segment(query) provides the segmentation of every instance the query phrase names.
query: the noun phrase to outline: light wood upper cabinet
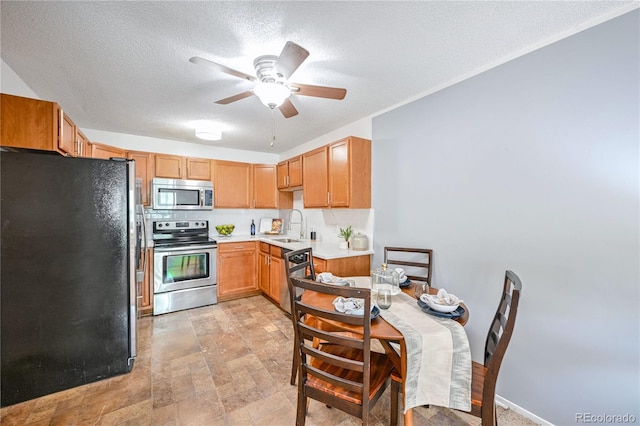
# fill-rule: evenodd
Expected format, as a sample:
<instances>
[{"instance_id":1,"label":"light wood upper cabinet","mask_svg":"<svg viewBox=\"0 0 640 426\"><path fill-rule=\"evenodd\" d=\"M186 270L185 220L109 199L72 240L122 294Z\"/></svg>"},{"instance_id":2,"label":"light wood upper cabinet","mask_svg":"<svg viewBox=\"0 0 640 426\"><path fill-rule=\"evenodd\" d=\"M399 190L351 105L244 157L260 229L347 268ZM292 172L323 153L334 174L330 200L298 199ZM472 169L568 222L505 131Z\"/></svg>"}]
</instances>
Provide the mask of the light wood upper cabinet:
<instances>
[{"instance_id":1,"label":"light wood upper cabinet","mask_svg":"<svg viewBox=\"0 0 640 426\"><path fill-rule=\"evenodd\" d=\"M154 169L155 177L178 179L182 179L183 176L185 157L163 154L154 154Z\"/></svg>"},{"instance_id":2,"label":"light wood upper cabinet","mask_svg":"<svg viewBox=\"0 0 640 426\"><path fill-rule=\"evenodd\" d=\"M305 182L304 189L304 204L305 208L329 207L328 180L328 147L325 146L303 154L303 181Z\"/></svg>"},{"instance_id":3,"label":"light wood upper cabinet","mask_svg":"<svg viewBox=\"0 0 640 426\"><path fill-rule=\"evenodd\" d=\"M109 159L113 157L118 158L126 158L126 152L125 150L106 145L95 143L91 143L91 157L94 158Z\"/></svg>"},{"instance_id":4,"label":"light wood upper cabinet","mask_svg":"<svg viewBox=\"0 0 640 426\"><path fill-rule=\"evenodd\" d=\"M278 189L283 190L292 190L301 188L303 184L302 165L302 156L298 156L277 164L277 175Z\"/></svg>"},{"instance_id":5,"label":"light wood upper cabinet","mask_svg":"<svg viewBox=\"0 0 640 426\"><path fill-rule=\"evenodd\" d=\"M60 108L59 111L60 117L59 122L61 126L59 139L58 142L58 147L60 151L74 156L78 155L77 149L76 136L76 126L72 120Z\"/></svg>"},{"instance_id":6,"label":"light wood upper cabinet","mask_svg":"<svg viewBox=\"0 0 640 426\"><path fill-rule=\"evenodd\" d=\"M186 158L186 179L203 180L211 181L211 161L207 159L197 158Z\"/></svg>"},{"instance_id":7,"label":"light wood upper cabinet","mask_svg":"<svg viewBox=\"0 0 640 426\"><path fill-rule=\"evenodd\" d=\"M91 152L91 147L89 139L76 127L76 140L77 146L76 155L80 157L91 157L92 153Z\"/></svg>"},{"instance_id":8,"label":"light wood upper cabinet","mask_svg":"<svg viewBox=\"0 0 640 426\"><path fill-rule=\"evenodd\" d=\"M127 151L126 157L135 161L135 170L136 178L140 178L142 181L142 204L145 206L151 206L150 187L150 183L153 177L153 154L145 152Z\"/></svg>"},{"instance_id":9,"label":"light wood upper cabinet","mask_svg":"<svg viewBox=\"0 0 640 426\"><path fill-rule=\"evenodd\" d=\"M290 192L284 192L278 191L276 183L277 175L277 166L266 164L253 164L253 197L252 208L286 209L293 207L293 194Z\"/></svg>"},{"instance_id":10,"label":"light wood upper cabinet","mask_svg":"<svg viewBox=\"0 0 640 426\"><path fill-rule=\"evenodd\" d=\"M214 173L213 181L214 189L214 206L218 208L248 208L252 207L252 165L247 163L224 161L214 161L213 167Z\"/></svg>"},{"instance_id":11,"label":"light wood upper cabinet","mask_svg":"<svg viewBox=\"0 0 640 426\"><path fill-rule=\"evenodd\" d=\"M371 142L365 139L353 137L349 137L312 151L303 155L304 206L308 208L344 207L353 208L371 208Z\"/></svg>"},{"instance_id":12,"label":"light wood upper cabinet","mask_svg":"<svg viewBox=\"0 0 640 426\"><path fill-rule=\"evenodd\" d=\"M252 207L257 208L270 208L274 209L278 208L278 191L275 184L276 180L276 165L258 164L253 164L253 202Z\"/></svg>"},{"instance_id":13,"label":"light wood upper cabinet","mask_svg":"<svg viewBox=\"0 0 640 426\"><path fill-rule=\"evenodd\" d=\"M59 152L64 155L76 156L76 126L70 118L66 116L60 106L54 102L40 100L5 94L3 92L0 96L0 145L8 147L33 149Z\"/></svg>"}]
</instances>

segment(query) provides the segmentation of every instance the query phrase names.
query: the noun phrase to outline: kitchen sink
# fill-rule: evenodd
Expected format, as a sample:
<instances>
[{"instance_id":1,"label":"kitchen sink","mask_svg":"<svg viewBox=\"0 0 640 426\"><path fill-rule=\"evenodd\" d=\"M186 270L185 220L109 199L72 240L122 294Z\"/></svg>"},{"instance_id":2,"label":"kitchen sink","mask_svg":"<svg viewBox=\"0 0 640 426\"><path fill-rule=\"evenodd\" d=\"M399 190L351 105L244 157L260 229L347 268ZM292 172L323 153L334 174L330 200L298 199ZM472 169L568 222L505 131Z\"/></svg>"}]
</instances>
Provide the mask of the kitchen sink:
<instances>
[{"instance_id":1,"label":"kitchen sink","mask_svg":"<svg viewBox=\"0 0 640 426\"><path fill-rule=\"evenodd\" d=\"M286 243L296 243L301 241L297 239L285 238L279 238L277 239L273 239L273 241L281 242Z\"/></svg>"}]
</instances>

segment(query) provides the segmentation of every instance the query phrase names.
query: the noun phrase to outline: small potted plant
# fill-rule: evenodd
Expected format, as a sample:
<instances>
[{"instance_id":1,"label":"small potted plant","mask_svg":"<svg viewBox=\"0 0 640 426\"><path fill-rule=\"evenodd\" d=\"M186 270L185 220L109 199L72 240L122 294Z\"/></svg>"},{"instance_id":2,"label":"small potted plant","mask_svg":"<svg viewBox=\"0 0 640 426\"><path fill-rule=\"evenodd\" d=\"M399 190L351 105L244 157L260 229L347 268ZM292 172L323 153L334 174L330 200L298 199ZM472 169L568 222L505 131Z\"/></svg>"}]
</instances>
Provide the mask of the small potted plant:
<instances>
[{"instance_id":1,"label":"small potted plant","mask_svg":"<svg viewBox=\"0 0 640 426\"><path fill-rule=\"evenodd\" d=\"M349 247L349 241L351 237L353 232L352 227L350 224L347 228L340 228L340 231L338 236L344 239L344 243L340 243L340 248L344 249L348 249Z\"/></svg>"}]
</instances>

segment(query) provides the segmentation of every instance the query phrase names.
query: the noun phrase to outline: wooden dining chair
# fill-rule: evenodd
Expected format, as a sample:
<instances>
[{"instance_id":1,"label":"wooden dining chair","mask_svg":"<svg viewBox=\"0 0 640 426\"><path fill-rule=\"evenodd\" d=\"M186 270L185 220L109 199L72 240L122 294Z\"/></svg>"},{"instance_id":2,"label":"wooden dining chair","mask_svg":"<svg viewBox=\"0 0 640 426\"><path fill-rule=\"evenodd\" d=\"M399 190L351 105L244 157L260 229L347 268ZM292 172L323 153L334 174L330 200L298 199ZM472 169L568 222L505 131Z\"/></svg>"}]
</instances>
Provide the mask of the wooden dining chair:
<instances>
[{"instance_id":1,"label":"wooden dining chair","mask_svg":"<svg viewBox=\"0 0 640 426\"><path fill-rule=\"evenodd\" d=\"M370 411L390 383L390 374L394 366L386 354L371 351L370 327L371 317L371 290L367 288L358 288L319 283L305 279L291 278L290 282L294 290L301 289L327 294L337 297L364 299L364 315L354 315L327 310L309 305L298 299L293 300L293 317L297 319L295 326L299 360L300 360L296 425L301 426L305 424L309 397L361 419L364 425L368 424ZM356 337L346 336L338 332L325 330L317 326L325 320L336 321L361 327L364 332ZM304 316L314 316L318 321L311 323L303 321ZM317 348L307 342L318 338L322 343Z\"/></svg>"},{"instance_id":2,"label":"wooden dining chair","mask_svg":"<svg viewBox=\"0 0 640 426\"><path fill-rule=\"evenodd\" d=\"M433 251L431 249L392 247L384 247L384 261L390 269L397 267L410 267L405 269L405 274L410 280L415 281L426 282L431 285Z\"/></svg>"},{"instance_id":3,"label":"wooden dining chair","mask_svg":"<svg viewBox=\"0 0 640 426\"><path fill-rule=\"evenodd\" d=\"M295 327L297 320L293 314L293 304L294 298L299 296L293 290L290 280L292 277L305 278L315 281L316 277L313 261L313 256L312 247L305 248L288 252L284 254L285 262L285 268L291 304L291 316L294 329L294 347L292 364L291 377L290 381L291 385L295 385L299 365L297 351L297 333L295 333Z\"/></svg>"},{"instance_id":4,"label":"wooden dining chair","mask_svg":"<svg viewBox=\"0 0 640 426\"><path fill-rule=\"evenodd\" d=\"M507 270L505 274L504 286L500 301L486 338L483 364L472 361L471 410L470 414L480 418L482 426L493 426L497 425L495 401L495 392L499 370L514 329L522 285L520 279L514 272ZM398 400L402 387L402 380L398 372L394 371L392 375L392 406L391 425L397 425Z\"/></svg>"}]
</instances>

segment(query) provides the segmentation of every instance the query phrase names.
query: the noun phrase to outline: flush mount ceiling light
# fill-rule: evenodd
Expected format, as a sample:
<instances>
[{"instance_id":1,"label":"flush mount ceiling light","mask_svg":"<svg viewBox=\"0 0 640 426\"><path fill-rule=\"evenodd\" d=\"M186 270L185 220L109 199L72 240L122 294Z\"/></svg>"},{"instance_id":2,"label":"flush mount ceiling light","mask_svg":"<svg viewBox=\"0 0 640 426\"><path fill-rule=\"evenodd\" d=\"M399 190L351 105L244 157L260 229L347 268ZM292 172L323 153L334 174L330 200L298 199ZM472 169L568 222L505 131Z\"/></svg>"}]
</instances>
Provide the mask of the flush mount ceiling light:
<instances>
[{"instance_id":1,"label":"flush mount ceiling light","mask_svg":"<svg viewBox=\"0 0 640 426\"><path fill-rule=\"evenodd\" d=\"M274 82L259 82L252 91L260 98L262 103L272 109L280 106L291 94L290 89L282 84Z\"/></svg>"},{"instance_id":2,"label":"flush mount ceiling light","mask_svg":"<svg viewBox=\"0 0 640 426\"><path fill-rule=\"evenodd\" d=\"M200 125L196 126L195 130L195 134L197 138L204 140L213 141L221 140L222 136L222 131L218 128L212 125L208 124L209 125Z\"/></svg>"}]
</instances>

